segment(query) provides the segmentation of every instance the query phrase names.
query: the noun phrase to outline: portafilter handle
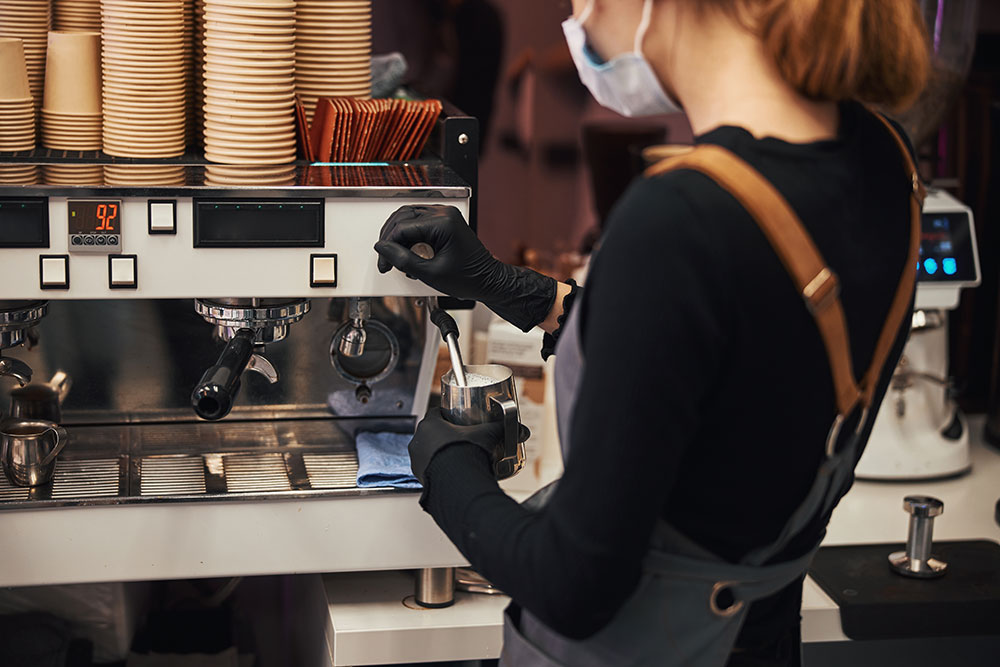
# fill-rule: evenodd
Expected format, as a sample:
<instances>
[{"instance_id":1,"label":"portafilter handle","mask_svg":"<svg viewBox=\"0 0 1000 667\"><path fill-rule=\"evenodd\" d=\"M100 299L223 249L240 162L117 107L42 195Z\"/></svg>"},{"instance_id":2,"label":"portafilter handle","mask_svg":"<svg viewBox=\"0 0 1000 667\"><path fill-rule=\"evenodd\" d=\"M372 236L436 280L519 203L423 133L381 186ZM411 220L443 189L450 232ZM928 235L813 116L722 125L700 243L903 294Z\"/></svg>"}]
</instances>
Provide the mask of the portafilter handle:
<instances>
[{"instance_id":1,"label":"portafilter handle","mask_svg":"<svg viewBox=\"0 0 1000 667\"><path fill-rule=\"evenodd\" d=\"M192 406L198 416L206 420L215 421L227 416L232 408L241 386L241 378L244 371L251 370L264 375L272 384L278 381L277 371L263 356L254 353L255 339L255 331L248 329L240 329L226 345L215 364L205 372L191 395Z\"/></svg>"}]
</instances>

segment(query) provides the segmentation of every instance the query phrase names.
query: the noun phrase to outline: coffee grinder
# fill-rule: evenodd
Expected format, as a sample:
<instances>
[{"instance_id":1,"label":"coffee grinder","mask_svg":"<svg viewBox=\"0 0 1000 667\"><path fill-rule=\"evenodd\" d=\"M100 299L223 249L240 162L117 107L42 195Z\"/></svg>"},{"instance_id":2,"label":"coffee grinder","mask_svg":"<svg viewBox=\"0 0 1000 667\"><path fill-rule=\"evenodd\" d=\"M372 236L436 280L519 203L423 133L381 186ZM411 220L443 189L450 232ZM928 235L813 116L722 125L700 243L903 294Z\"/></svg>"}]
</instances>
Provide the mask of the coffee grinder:
<instances>
[{"instance_id":1,"label":"coffee grinder","mask_svg":"<svg viewBox=\"0 0 1000 667\"><path fill-rule=\"evenodd\" d=\"M875 422L867 447L856 469L858 479L895 481L937 479L962 474L971 468L968 425L953 397L953 387L948 375L948 312L958 306L962 288L977 286L981 279L972 210L944 191L933 190L928 193L923 210L916 296L911 333Z\"/></svg>"}]
</instances>

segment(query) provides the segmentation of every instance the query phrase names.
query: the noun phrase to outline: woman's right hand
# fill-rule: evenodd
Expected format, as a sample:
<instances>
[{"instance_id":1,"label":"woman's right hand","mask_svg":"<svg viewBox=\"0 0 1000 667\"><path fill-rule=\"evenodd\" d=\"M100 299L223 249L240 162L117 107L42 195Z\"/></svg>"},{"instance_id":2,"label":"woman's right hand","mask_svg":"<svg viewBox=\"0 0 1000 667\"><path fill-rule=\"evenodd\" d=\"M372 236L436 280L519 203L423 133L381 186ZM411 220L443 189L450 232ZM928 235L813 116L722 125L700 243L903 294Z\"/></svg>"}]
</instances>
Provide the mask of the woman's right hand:
<instances>
[{"instance_id":1,"label":"woman's right hand","mask_svg":"<svg viewBox=\"0 0 1000 667\"><path fill-rule=\"evenodd\" d=\"M480 301L507 321L525 331L550 320L558 290L556 280L531 270L506 264L495 258L482 244L455 207L440 205L402 206L392 214L383 227L375 250L379 253L378 268L383 274L395 268L441 292L455 297ZM417 243L428 244L435 254L427 260L412 250Z\"/></svg>"},{"instance_id":2,"label":"woman's right hand","mask_svg":"<svg viewBox=\"0 0 1000 667\"><path fill-rule=\"evenodd\" d=\"M374 249L379 253L378 268L381 273L386 273L394 267L438 290L450 296L487 302L498 296L497 290L507 288L509 267L497 259L485 248L456 207L441 205L406 205L394 212L384 224ZM433 258L425 259L411 249L418 243L428 244L433 250Z\"/></svg>"}]
</instances>

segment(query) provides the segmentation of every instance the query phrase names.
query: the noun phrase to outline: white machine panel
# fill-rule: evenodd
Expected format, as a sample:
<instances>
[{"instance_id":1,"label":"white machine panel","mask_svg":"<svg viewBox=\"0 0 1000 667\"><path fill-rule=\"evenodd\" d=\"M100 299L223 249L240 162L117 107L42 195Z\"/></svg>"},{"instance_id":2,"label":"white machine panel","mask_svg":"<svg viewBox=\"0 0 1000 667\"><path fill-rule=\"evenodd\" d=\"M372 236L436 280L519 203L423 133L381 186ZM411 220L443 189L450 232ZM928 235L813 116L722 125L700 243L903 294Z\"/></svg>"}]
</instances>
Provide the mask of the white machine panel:
<instances>
[{"instance_id":1,"label":"white machine panel","mask_svg":"<svg viewBox=\"0 0 1000 667\"><path fill-rule=\"evenodd\" d=\"M401 206L409 204L447 204L457 206L468 219L469 198L328 197L322 202L323 245L307 247L195 247L194 200L190 197L174 198L117 197L113 195L106 201L122 202L117 227L87 235L69 226L70 202L82 201L59 196L48 199L48 247L0 247L0 299L142 299L236 297L261 298L379 296L422 296L436 292L396 271L379 274L373 249L385 220ZM99 225L106 225L112 204L100 209ZM238 194L227 200L255 202L253 195ZM281 216L276 210L272 224L281 225ZM281 201L292 207L298 199L290 197ZM116 260L117 256L131 256L131 262ZM266 199L275 202L273 192Z\"/></svg>"}]
</instances>

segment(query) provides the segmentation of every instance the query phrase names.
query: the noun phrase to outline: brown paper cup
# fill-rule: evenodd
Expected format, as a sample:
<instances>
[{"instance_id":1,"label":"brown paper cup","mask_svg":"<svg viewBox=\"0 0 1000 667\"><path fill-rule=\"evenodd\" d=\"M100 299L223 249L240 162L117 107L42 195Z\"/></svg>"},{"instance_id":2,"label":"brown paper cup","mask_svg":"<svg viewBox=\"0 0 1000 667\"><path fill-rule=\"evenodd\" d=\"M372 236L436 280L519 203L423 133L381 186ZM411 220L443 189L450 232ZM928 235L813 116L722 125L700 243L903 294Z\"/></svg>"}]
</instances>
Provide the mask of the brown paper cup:
<instances>
[{"instance_id":1,"label":"brown paper cup","mask_svg":"<svg viewBox=\"0 0 1000 667\"><path fill-rule=\"evenodd\" d=\"M101 113L101 44L100 33L51 31L48 35L48 44L43 108L56 112Z\"/></svg>"},{"instance_id":2,"label":"brown paper cup","mask_svg":"<svg viewBox=\"0 0 1000 667\"><path fill-rule=\"evenodd\" d=\"M31 97L22 39L2 38L0 42L0 99L13 100Z\"/></svg>"}]
</instances>

